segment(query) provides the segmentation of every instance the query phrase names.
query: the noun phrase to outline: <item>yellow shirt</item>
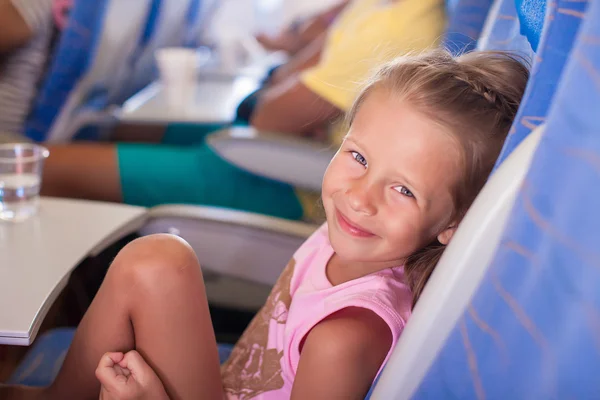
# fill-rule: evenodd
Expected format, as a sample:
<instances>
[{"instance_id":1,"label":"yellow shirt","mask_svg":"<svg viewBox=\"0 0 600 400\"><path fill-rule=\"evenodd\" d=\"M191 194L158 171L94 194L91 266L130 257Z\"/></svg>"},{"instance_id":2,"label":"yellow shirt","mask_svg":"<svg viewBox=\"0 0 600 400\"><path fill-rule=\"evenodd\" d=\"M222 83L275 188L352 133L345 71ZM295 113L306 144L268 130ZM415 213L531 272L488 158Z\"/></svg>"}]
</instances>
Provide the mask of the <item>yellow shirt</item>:
<instances>
[{"instance_id":1,"label":"yellow shirt","mask_svg":"<svg viewBox=\"0 0 600 400\"><path fill-rule=\"evenodd\" d=\"M442 35L445 24L445 13L444 0L399 0L395 1L377 0L354 0L344 11L330 29L319 64L303 72L301 80L310 90L345 112L349 110L360 88L374 71L383 63L412 51L421 51L437 45ZM321 220L323 214L318 205L318 194L297 191L307 220ZM334 146L339 147L345 132L339 124L332 128L330 139Z\"/></svg>"},{"instance_id":2,"label":"yellow shirt","mask_svg":"<svg viewBox=\"0 0 600 400\"><path fill-rule=\"evenodd\" d=\"M305 71L301 77L302 81L309 89L344 111L349 110L360 87L377 67L383 63L411 51L419 51L436 46L443 32L445 21L444 0L401 0L393 1L371 0L354 0L342 14L331 28L319 64Z\"/></svg>"}]
</instances>

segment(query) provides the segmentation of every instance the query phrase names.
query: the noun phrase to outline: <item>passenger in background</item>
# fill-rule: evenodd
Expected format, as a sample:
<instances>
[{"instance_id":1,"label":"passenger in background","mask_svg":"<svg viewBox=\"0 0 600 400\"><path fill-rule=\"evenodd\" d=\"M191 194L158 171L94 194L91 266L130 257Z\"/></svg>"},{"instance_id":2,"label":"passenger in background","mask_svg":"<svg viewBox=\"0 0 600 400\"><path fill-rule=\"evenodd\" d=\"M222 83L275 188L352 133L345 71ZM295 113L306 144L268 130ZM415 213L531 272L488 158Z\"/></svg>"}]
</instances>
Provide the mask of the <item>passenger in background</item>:
<instances>
[{"instance_id":1,"label":"passenger in background","mask_svg":"<svg viewBox=\"0 0 600 400\"><path fill-rule=\"evenodd\" d=\"M261 87L244 99L237 108L236 123L249 123L257 104L268 89L282 82L293 73L315 66L320 59L326 41L327 33L332 24L351 2L350 0L345 0L324 11L311 17L295 21L288 27L273 37L263 34L258 34L257 39L267 50L278 51L285 51L291 56L287 63L275 67L270 70Z\"/></svg>"},{"instance_id":2,"label":"passenger in background","mask_svg":"<svg viewBox=\"0 0 600 400\"><path fill-rule=\"evenodd\" d=\"M354 0L347 6L329 31L319 36L276 73L274 85L262 96L251 118L252 125L262 130L307 135L313 135L316 128L320 128L349 109L359 87L372 70L382 63L404 53L423 50L434 45L442 34L444 25L444 2L439 0Z\"/></svg>"},{"instance_id":3,"label":"passenger in background","mask_svg":"<svg viewBox=\"0 0 600 400\"><path fill-rule=\"evenodd\" d=\"M294 136L316 137L318 132L326 132L331 145L339 146L341 138L338 128L330 129L330 124L348 110L361 84L378 65L397 56L413 51L420 51L435 45L444 29L444 0L353 0L343 11L327 33L322 34L294 57L293 61L278 71L275 82L265 90L251 118L251 124L259 129ZM173 146L125 143L115 145L79 144L52 147L44 172L42 195L110 201L145 206L174 203L220 206L294 219L316 219L317 194L301 192L290 186L251 174L229 164L215 153L200 139L195 146ZM186 137L193 136L195 127L171 125L164 136Z\"/></svg>"},{"instance_id":4,"label":"passenger in background","mask_svg":"<svg viewBox=\"0 0 600 400\"><path fill-rule=\"evenodd\" d=\"M329 8L324 11L307 18L301 18L293 22L285 29L273 36L262 33L256 36L257 41L262 44L264 48L270 51L284 51L291 55L296 54L323 33L327 31L331 25L348 4L351 0L343 0L334 6Z\"/></svg>"},{"instance_id":5,"label":"passenger in background","mask_svg":"<svg viewBox=\"0 0 600 400\"><path fill-rule=\"evenodd\" d=\"M444 24L444 2L435 0L355 0L349 4L329 32L320 36L274 73L272 87L263 92L251 117L251 124L258 129L270 132L284 132L313 136L325 133L325 141L336 149L341 144L344 128L334 121L341 113L349 110L355 95L365 78L378 65L400 54L424 49L433 44L441 37ZM305 220L318 220L322 213L318 204L318 194L297 190L296 194L301 201ZM298 114L297 109L307 110Z\"/></svg>"},{"instance_id":6,"label":"passenger in background","mask_svg":"<svg viewBox=\"0 0 600 400\"><path fill-rule=\"evenodd\" d=\"M39 83L43 76L51 50L53 38L56 32L53 20L53 0L0 0L0 135L15 134L21 134L32 103L37 93Z\"/></svg>"}]
</instances>

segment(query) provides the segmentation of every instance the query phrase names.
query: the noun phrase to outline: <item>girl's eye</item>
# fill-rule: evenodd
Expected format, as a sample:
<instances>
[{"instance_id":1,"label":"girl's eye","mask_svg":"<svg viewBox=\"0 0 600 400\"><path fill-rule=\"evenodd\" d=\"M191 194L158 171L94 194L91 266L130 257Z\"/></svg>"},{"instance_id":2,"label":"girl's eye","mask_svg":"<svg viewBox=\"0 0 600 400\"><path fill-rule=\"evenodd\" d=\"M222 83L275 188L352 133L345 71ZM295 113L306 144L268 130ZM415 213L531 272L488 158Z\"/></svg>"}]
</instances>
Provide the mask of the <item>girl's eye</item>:
<instances>
[{"instance_id":1,"label":"girl's eye","mask_svg":"<svg viewBox=\"0 0 600 400\"><path fill-rule=\"evenodd\" d=\"M351 151L351 154L354 159L359 163L365 167L367 167L367 162L365 158L359 153L354 151Z\"/></svg>"},{"instance_id":2,"label":"girl's eye","mask_svg":"<svg viewBox=\"0 0 600 400\"><path fill-rule=\"evenodd\" d=\"M413 193L410 190L403 186L398 186L394 188L397 191L401 194L408 197L413 198L415 197Z\"/></svg>"}]
</instances>

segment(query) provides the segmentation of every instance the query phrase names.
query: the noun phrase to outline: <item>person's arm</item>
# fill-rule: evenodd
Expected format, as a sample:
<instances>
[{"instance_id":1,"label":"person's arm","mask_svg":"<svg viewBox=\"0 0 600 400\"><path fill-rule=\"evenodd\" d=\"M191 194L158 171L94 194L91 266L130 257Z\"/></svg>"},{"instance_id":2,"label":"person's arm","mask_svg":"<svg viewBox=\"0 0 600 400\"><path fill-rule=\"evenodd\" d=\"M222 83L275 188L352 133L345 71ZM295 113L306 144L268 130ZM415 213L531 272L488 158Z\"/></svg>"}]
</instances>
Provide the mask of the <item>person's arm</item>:
<instances>
[{"instance_id":1,"label":"person's arm","mask_svg":"<svg viewBox=\"0 0 600 400\"><path fill-rule=\"evenodd\" d=\"M315 131L341 114L342 111L306 87L301 81L299 75L295 75L268 89L261 96L260 100L251 116L250 124L257 129L263 131L299 135L312 135Z\"/></svg>"},{"instance_id":2,"label":"person's arm","mask_svg":"<svg viewBox=\"0 0 600 400\"><path fill-rule=\"evenodd\" d=\"M322 24L329 26L334 19L341 13L350 2L350 0L343 0L318 15L318 19L320 19Z\"/></svg>"},{"instance_id":3,"label":"person's arm","mask_svg":"<svg viewBox=\"0 0 600 400\"><path fill-rule=\"evenodd\" d=\"M282 50L294 55L300 51L318 37L326 32L331 24L344 9L350 0L344 0L329 8L302 21L297 21L292 24L274 37L268 35L262 34L257 35L257 39L266 49L275 51Z\"/></svg>"},{"instance_id":4,"label":"person's arm","mask_svg":"<svg viewBox=\"0 0 600 400\"><path fill-rule=\"evenodd\" d=\"M0 54L7 53L16 49L26 44L33 37L33 32L19 12L14 6L11 0L0 0Z\"/></svg>"},{"instance_id":5,"label":"person's arm","mask_svg":"<svg viewBox=\"0 0 600 400\"><path fill-rule=\"evenodd\" d=\"M281 82L290 77L304 70L314 66L319 62L326 41L327 35L323 33L289 60L288 62L278 67L273 75L270 79L269 84L274 85Z\"/></svg>"},{"instance_id":6,"label":"person's arm","mask_svg":"<svg viewBox=\"0 0 600 400\"><path fill-rule=\"evenodd\" d=\"M321 34L326 32L332 23L345 8L348 4L350 0L344 0L329 8L313 17L299 27L298 32L300 45L309 43Z\"/></svg>"},{"instance_id":7,"label":"person's arm","mask_svg":"<svg viewBox=\"0 0 600 400\"><path fill-rule=\"evenodd\" d=\"M392 345L392 335L389 327L382 319L370 310L358 308L346 308L316 325L307 336L301 351L300 359L292 391L291 400L314 399L364 399Z\"/></svg>"}]
</instances>

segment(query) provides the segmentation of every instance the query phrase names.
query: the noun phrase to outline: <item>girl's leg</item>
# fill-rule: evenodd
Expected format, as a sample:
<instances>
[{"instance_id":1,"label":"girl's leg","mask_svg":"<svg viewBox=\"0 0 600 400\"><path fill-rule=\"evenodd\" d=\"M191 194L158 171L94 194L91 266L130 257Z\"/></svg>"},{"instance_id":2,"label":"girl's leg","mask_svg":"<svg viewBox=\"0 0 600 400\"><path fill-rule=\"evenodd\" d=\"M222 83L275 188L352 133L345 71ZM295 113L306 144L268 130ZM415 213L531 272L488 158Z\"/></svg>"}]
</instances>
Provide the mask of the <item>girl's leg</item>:
<instances>
[{"instance_id":1,"label":"girl's leg","mask_svg":"<svg viewBox=\"0 0 600 400\"><path fill-rule=\"evenodd\" d=\"M95 377L95 370L102 355L109 351L126 351L136 349L152 367L161 379L171 399L222 399L222 391L217 348L211 321L200 267L193 251L184 241L174 236L164 235L155 235L136 240L125 247L115 259L97 295L78 328L72 344L61 370L53 385L39 396L44 399L98 399L99 384Z\"/></svg>"}]
</instances>

